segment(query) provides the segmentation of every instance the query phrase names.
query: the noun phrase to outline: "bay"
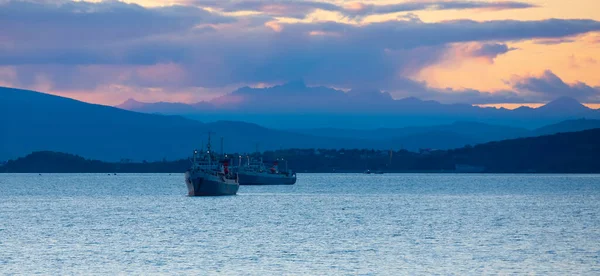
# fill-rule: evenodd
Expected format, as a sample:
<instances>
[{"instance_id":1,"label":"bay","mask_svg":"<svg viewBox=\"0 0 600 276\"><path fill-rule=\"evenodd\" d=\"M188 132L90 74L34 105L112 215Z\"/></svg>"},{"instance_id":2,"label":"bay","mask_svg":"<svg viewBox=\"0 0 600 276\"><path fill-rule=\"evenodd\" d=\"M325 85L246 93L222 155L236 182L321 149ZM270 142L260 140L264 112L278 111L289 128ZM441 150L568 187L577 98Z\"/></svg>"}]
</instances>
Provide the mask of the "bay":
<instances>
[{"instance_id":1,"label":"bay","mask_svg":"<svg viewBox=\"0 0 600 276\"><path fill-rule=\"evenodd\" d=\"M314 275L497 274L600 275L600 175L404 174L367 175L359 174L299 174L297 184L292 186L241 186L237 196L221 197L188 197L182 174L0 174L0 274L139 274Z\"/></svg>"}]
</instances>

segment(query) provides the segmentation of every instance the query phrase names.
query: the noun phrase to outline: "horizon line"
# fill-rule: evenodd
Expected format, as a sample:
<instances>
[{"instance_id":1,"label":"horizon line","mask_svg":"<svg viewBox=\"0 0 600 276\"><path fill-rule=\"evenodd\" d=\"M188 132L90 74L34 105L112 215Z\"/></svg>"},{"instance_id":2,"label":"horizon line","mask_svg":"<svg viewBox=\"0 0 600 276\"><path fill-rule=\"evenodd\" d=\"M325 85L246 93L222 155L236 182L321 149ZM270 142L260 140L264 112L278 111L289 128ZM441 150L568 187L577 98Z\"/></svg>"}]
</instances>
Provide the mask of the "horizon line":
<instances>
[{"instance_id":1,"label":"horizon line","mask_svg":"<svg viewBox=\"0 0 600 276\"><path fill-rule=\"evenodd\" d=\"M119 106L129 101L134 101L138 103L145 104L167 103L176 104L182 104L191 105L201 103L207 103L211 104L210 101L234 92L231 92L221 95L210 100L194 101L151 101L153 102L140 101L132 97L125 100L117 104L110 104L94 101L78 98L80 97L66 96L70 93L41 92L42 91L25 88L4 86L0 86L0 88L5 88L23 90L31 91L44 94L67 98L90 104L101 105L123 109L119 107ZM539 108L557 99L555 99L550 101L538 103L493 103L475 104L455 102L456 103L447 103L435 100L426 100L413 96L406 96L408 97L396 98L391 97L394 100L400 100L414 98L423 101L434 101L444 105L459 104L471 105L471 106L484 108L489 107L498 109L503 108L510 110L513 110L522 107ZM581 104L591 109L600 110L600 103L589 103L581 102L577 101ZM332 88L346 93L348 91ZM377 90L381 93L388 93L384 91Z\"/></svg>"}]
</instances>

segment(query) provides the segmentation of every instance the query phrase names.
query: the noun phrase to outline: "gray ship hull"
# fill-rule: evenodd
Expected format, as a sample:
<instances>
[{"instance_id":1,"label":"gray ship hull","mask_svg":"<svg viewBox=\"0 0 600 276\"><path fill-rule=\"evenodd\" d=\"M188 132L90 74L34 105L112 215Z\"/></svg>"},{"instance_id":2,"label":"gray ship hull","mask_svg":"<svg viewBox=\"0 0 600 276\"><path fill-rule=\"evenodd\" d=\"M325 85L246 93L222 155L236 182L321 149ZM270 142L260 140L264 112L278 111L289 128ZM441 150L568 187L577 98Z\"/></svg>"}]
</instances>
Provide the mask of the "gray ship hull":
<instances>
[{"instance_id":1,"label":"gray ship hull","mask_svg":"<svg viewBox=\"0 0 600 276\"><path fill-rule=\"evenodd\" d=\"M238 174L239 184L242 185L292 185L296 183L296 178L295 174L291 176L272 174L262 173L248 173L240 172Z\"/></svg>"},{"instance_id":2,"label":"gray ship hull","mask_svg":"<svg viewBox=\"0 0 600 276\"><path fill-rule=\"evenodd\" d=\"M235 195L239 188L239 184L234 181L236 180L227 179L224 181L215 176L209 175L191 175L188 173L186 173L186 182L189 196L214 196Z\"/></svg>"}]
</instances>

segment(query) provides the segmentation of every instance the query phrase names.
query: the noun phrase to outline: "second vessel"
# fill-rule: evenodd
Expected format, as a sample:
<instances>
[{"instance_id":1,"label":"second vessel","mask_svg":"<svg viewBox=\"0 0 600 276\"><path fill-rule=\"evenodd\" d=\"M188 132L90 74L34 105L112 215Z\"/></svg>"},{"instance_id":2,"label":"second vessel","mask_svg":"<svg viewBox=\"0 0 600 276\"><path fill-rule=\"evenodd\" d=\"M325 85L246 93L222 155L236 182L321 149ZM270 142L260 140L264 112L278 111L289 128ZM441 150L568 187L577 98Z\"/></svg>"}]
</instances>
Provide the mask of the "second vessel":
<instances>
[{"instance_id":1,"label":"second vessel","mask_svg":"<svg viewBox=\"0 0 600 276\"><path fill-rule=\"evenodd\" d=\"M287 161L283 160L286 165L284 170L280 171L278 165L279 161L274 161L271 167L267 168L261 158L260 160L255 159L250 160L250 157L247 157L247 161L245 165L240 164L238 171L239 185L292 185L296 183L296 173L287 169Z\"/></svg>"}]
</instances>

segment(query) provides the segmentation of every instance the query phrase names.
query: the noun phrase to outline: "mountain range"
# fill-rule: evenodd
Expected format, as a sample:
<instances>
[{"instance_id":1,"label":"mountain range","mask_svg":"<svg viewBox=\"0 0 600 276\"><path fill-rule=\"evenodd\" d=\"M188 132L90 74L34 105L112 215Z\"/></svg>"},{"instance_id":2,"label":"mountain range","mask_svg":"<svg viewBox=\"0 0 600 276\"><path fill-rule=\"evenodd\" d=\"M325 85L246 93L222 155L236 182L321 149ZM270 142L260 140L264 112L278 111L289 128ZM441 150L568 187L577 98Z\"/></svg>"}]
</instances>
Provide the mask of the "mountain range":
<instances>
[{"instance_id":1,"label":"mountain range","mask_svg":"<svg viewBox=\"0 0 600 276\"><path fill-rule=\"evenodd\" d=\"M66 152L88 156L95 159L112 161L124 158L138 160L154 160L180 158L189 155L194 150L206 143L208 131L214 132L213 149L219 150L219 137L224 137L226 151L254 151L257 141L262 149L273 149L281 147L334 147L341 145L352 147L360 146L359 141L346 139L318 137L278 130L269 129L249 123L224 121L205 123L177 116L154 115L128 111L112 107L85 103L71 99L32 91L8 88L0 88L0 160L15 158L34 151L47 150Z\"/></svg>"},{"instance_id":2,"label":"mountain range","mask_svg":"<svg viewBox=\"0 0 600 276\"><path fill-rule=\"evenodd\" d=\"M276 86L264 88L243 87L230 93L211 100L192 104L159 102L155 103L145 103L130 99L115 107L132 111L173 115L179 115L203 121L231 120L255 123L268 127L283 129L306 128L358 128L362 129L385 128L447 124L457 121L468 121L528 128L535 128L565 120L581 118L600 119L600 111L586 107L573 98L561 97L538 108L521 107L514 110L502 108L482 107L465 104L444 104L434 101L421 100L413 97L400 99L394 99L389 93L376 90L351 90L347 92L326 87L310 87L299 81Z\"/></svg>"},{"instance_id":3,"label":"mountain range","mask_svg":"<svg viewBox=\"0 0 600 276\"><path fill-rule=\"evenodd\" d=\"M444 125L397 128L381 128L372 130L356 129L336 129L332 128L310 129L296 129L290 131L310 135L337 138L359 139L368 141L379 142L414 151L422 148L441 149L448 149L461 147L468 144L473 145L493 141L527 137L532 137L565 132L572 132L600 128L600 120L586 119L568 120L531 130L523 128L463 121Z\"/></svg>"},{"instance_id":4,"label":"mountain range","mask_svg":"<svg viewBox=\"0 0 600 276\"><path fill-rule=\"evenodd\" d=\"M49 150L76 154L99 160L116 161L121 159L146 160L176 159L188 156L193 149L201 148L206 141L208 132L214 132L213 149L219 150L219 138L224 137L226 152L254 152L258 142L260 151L284 148L370 148L377 149L402 148L415 151L421 148L447 149L461 147L465 145L505 139L587 129L600 127L600 120L581 119L568 121L532 130L518 127L494 125L477 122L461 121L440 125L397 128L363 129L316 128L306 129L291 128L286 130L270 129L248 122L221 121L206 123L176 115L164 115L140 113L107 106L86 103L67 98L32 91L0 87L0 161L26 155L34 151Z\"/></svg>"},{"instance_id":5,"label":"mountain range","mask_svg":"<svg viewBox=\"0 0 600 276\"><path fill-rule=\"evenodd\" d=\"M589 119L581 118L582 119L567 120L554 124L547 125L543 127L530 130L525 128L486 124L482 123L464 121L460 121L445 125L428 126L395 128L382 128L370 130L358 129L336 129L332 128L310 129L296 129L290 131L311 135L329 137L336 137L353 138L375 140L384 140L393 137L397 138L402 137L419 136L428 134L435 137L434 133L452 133L466 137L470 137L478 143L485 141L501 140L522 137L528 137L546 135L564 132L573 132L596 128L600 128L600 120Z\"/></svg>"}]
</instances>

